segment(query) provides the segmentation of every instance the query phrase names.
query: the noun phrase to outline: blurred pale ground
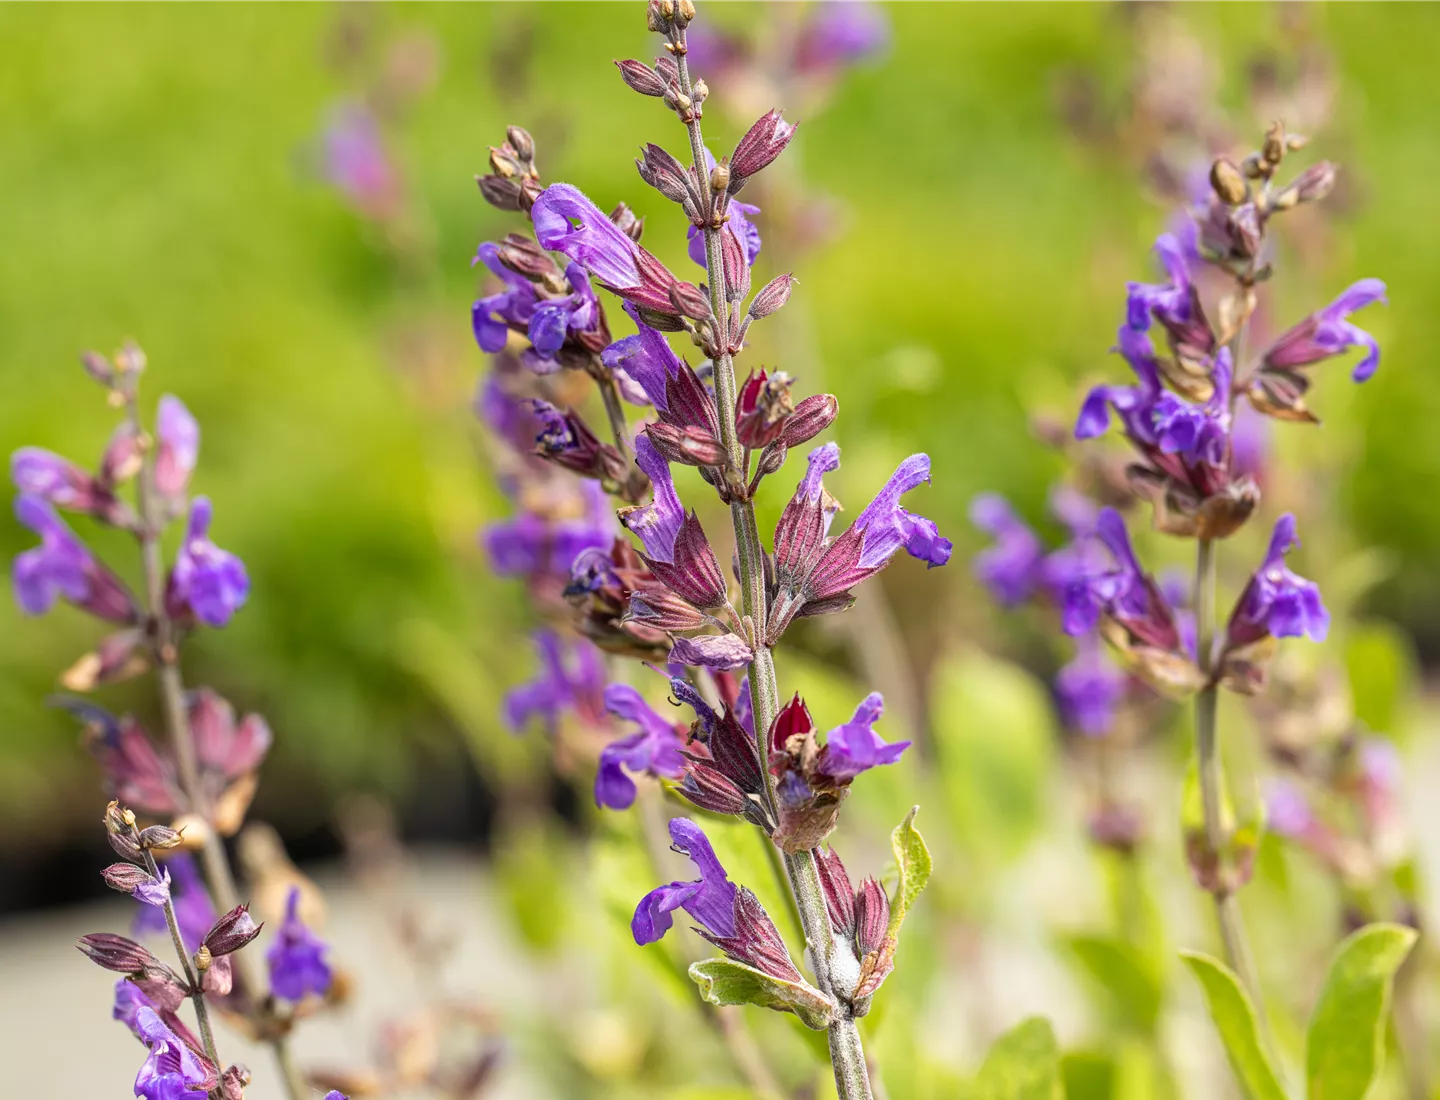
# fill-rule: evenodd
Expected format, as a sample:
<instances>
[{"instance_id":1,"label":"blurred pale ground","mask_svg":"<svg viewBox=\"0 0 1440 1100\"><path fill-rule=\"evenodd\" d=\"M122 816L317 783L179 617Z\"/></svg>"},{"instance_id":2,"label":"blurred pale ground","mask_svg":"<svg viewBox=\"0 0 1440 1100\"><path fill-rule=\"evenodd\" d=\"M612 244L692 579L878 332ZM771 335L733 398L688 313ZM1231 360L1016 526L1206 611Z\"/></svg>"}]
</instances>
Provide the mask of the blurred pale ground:
<instances>
[{"instance_id":1,"label":"blurred pale ground","mask_svg":"<svg viewBox=\"0 0 1440 1100\"><path fill-rule=\"evenodd\" d=\"M301 837L325 834L337 796L356 787L451 814L480 798L462 781L465 739L515 756L535 749L497 729L497 698L529 669L520 594L486 576L473 533L502 507L475 455L467 401L482 364L467 329L474 245L511 227L478 199L472 179L506 122L525 122L540 140L546 178L580 182L603 206L624 198L651 219L646 243L679 268L679 222L636 181L629 157L640 141L675 138L653 103L624 93L609 61L648 49L636 4L364 7L377 34L424 34L438 46L438 80L402 128L399 149L428 215L441 273L425 280L396 273L381 244L315 177L306 152L332 103L354 89L326 60L341 10L328 6L9 5L0 17L0 450L34 442L91 461L112 422L74 353L136 337L150 353L150 393L180 392L205 427L198 487L217 501L217 539L249 563L255 594L231 627L192 646L189 675L268 717L278 736L255 812ZM974 491L1003 489L1034 517L1061 464L1025 428L1036 404L1070 409L1078 381L1104 371L1125 279L1137 277L1166 212L1143 199L1134 163L1078 141L1057 106L1060 73L1088 72L1113 106L1132 63L1129 17L1117 5L911 5L892 8L896 40L885 64L856 73L827 112L805 122L792 156L835 203L844 232L795 272L843 416L839 435L858 486L913 449L929 450L938 476L923 506L957 542L957 564L942 574L895 567L885 581L925 669L952 655L973 676L936 724L946 743L936 775L897 770L851 800L854 829L874 846L926 782L927 813L950 825L951 874L926 904L955 919L892 978L898 1034L911 1022L946 1064L973 1065L978 1039L1029 1011L1055 1014L1064 1041L1085 1037L1081 995L1052 952L1055 930L1103 909L1037 682L1022 683L1027 719L1003 728L974 681L975 638L1003 634L960 563L978 544L963 518ZM1318 555L1377 548L1365 567L1384 578L1366 608L1398 623L1399 680L1413 688L1414 655L1440 652L1439 393L1429 351L1440 337L1440 223L1437 219L1440 6L1372 4L1303 8L1306 28L1333 56L1340 97L1319 153L1343 163L1347 195L1319 256L1293 257L1278 310L1294 318L1363 274L1388 280L1392 305L1364 317L1386 351L1379 375L1360 389L1329 369L1321 396L1324 432L1287 435L1281 455L1340 501L1339 526ZM68 610L32 623L0 599L0 837L17 871L0 889L9 904L77 892L55 869L57 851L90 889L103 860L95 770L43 697L95 634ZM140 1049L108 1016L108 979L67 946L78 933L126 923L123 903L8 918L0 927L0 1047L14 1095L124 1096ZM515 949L511 904L476 862L427 854L417 889L467 936L447 981L544 1017ZM1215 58L1223 103L1249 128L1243 89L1248 61L1295 30L1272 6L1188 4L1178 9ZM388 949L351 890L332 879L337 957L362 966ZM1215 1048L1188 988L1174 1017L1194 1096L1214 1097ZM1433 711L1387 709L1411 736L1412 793L1440 783ZM1288 943L1288 920L1319 924L1335 915L1300 888L1255 929L1262 951ZM361 1034L412 993L374 966L354 1015ZM982 921L991 934L956 988L929 991L924 982ZM1411 798L1427 879L1440 875L1440 805ZM1167 781L1159 779L1155 859L1183 881ZM1176 944L1207 936L1206 917L1182 881L1169 932ZM337 1022L306 1028L301 1060L345 1056ZM114 706L154 712L144 683L108 694ZM509 1075L502 1096L543 1097L539 1083ZM30 537L3 522L0 553L7 561ZM759 17L753 5L714 6L731 23ZM715 110L707 122L718 146L736 135ZM267 1100L267 1060L257 1054L255 1098ZM762 341L758 360L793 365ZM766 251L766 276L791 264Z\"/></svg>"}]
</instances>

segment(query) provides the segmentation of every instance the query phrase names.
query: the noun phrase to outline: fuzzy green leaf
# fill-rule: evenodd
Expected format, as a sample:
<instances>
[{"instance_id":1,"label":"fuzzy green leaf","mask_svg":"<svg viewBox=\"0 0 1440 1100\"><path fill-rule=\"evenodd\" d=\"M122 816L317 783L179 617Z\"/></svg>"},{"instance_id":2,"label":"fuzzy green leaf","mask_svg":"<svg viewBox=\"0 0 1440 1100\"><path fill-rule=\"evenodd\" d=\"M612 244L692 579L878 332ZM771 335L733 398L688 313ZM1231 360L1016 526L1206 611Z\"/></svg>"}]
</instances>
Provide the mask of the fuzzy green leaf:
<instances>
[{"instance_id":1,"label":"fuzzy green leaf","mask_svg":"<svg viewBox=\"0 0 1440 1100\"><path fill-rule=\"evenodd\" d=\"M1386 1019L1394 976L1416 941L1415 930L1394 924L1372 924L1353 933L1339 946L1315 1009L1307 1035L1307 1094L1310 1100L1364 1100L1383 1067Z\"/></svg>"},{"instance_id":2,"label":"fuzzy green leaf","mask_svg":"<svg viewBox=\"0 0 1440 1100\"><path fill-rule=\"evenodd\" d=\"M1286 1100L1285 1094L1260 1038L1255 1011L1248 995L1233 972L1215 958L1196 952L1181 952L1181 956L1200 982L1228 1058L1243 1090L1249 1100Z\"/></svg>"},{"instance_id":3,"label":"fuzzy green leaf","mask_svg":"<svg viewBox=\"0 0 1440 1100\"><path fill-rule=\"evenodd\" d=\"M805 983L796 983L775 978L745 964L729 959L710 959L693 964L689 969L690 977L699 985L702 995L707 1001L720 1006L751 1004L776 1010L793 1012L809 1027L816 1030L824 1030L832 1019L834 1008L832 1002L817 990Z\"/></svg>"},{"instance_id":4,"label":"fuzzy green leaf","mask_svg":"<svg viewBox=\"0 0 1440 1100\"><path fill-rule=\"evenodd\" d=\"M932 858L922 836L914 826L914 820L919 808L915 806L892 834L891 843L899 873L899 881L891 903L891 913L886 938L896 938L906 914L927 884L933 867Z\"/></svg>"},{"instance_id":5,"label":"fuzzy green leaf","mask_svg":"<svg viewBox=\"0 0 1440 1100\"><path fill-rule=\"evenodd\" d=\"M1049 1021L1037 1016L1023 1021L996 1040L986 1057L976 1081L977 1100L1064 1100L1059 1049Z\"/></svg>"}]
</instances>

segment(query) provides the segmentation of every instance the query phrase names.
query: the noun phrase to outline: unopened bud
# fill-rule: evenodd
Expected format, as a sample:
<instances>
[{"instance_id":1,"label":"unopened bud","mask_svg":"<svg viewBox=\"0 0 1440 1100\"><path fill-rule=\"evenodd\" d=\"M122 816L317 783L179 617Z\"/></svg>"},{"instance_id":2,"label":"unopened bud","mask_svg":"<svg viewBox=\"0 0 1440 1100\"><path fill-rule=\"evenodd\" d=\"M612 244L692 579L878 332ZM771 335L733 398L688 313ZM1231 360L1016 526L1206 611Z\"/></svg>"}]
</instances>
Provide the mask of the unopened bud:
<instances>
[{"instance_id":1,"label":"unopened bud","mask_svg":"<svg viewBox=\"0 0 1440 1100\"><path fill-rule=\"evenodd\" d=\"M213 959L212 955L208 947L202 944L196 952L193 958L196 969L202 973L210 969Z\"/></svg>"},{"instance_id":2,"label":"unopened bud","mask_svg":"<svg viewBox=\"0 0 1440 1100\"><path fill-rule=\"evenodd\" d=\"M1284 125L1282 121L1275 121L1269 126L1261 151L1261 155L1265 163L1272 168L1280 163L1286 151L1287 146Z\"/></svg>"},{"instance_id":3,"label":"unopened bud","mask_svg":"<svg viewBox=\"0 0 1440 1100\"><path fill-rule=\"evenodd\" d=\"M692 86L692 95L696 103L703 103L708 97L709 92L708 87L705 81L702 79L694 82Z\"/></svg>"},{"instance_id":4,"label":"unopened bud","mask_svg":"<svg viewBox=\"0 0 1440 1100\"><path fill-rule=\"evenodd\" d=\"M647 7L647 29L653 32L662 33L668 29L669 17L661 0L649 0Z\"/></svg>"},{"instance_id":5,"label":"unopened bud","mask_svg":"<svg viewBox=\"0 0 1440 1100\"><path fill-rule=\"evenodd\" d=\"M786 304L796 281L791 274L787 273L773 279L762 288L753 299L749 308L749 315L756 319L768 316L776 312Z\"/></svg>"},{"instance_id":6,"label":"unopened bud","mask_svg":"<svg viewBox=\"0 0 1440 1100\"><path fill-rule=\"evenodd\" d=\"M110 933L98 933L81 937L76 946L92 961L103 968L114 972L128 974L138 973L152 966L159 966L158 961L150 951L126 937Z\"/></svg>"},{"instance_id":7,"label":"unopened bud","mask_svg":"<svg viewBox=\"0 0 1440 1100\"><path fill-rule=\"evenodd\" d=\"M644 219L637 216L629 206L622 202L609 215L611 222L631 239L638 243L643 235Z\"/></svg>"},{"instance_id":8,"label":"unopened bud","mask_svg":"<svg viewBox=\"0 0 1440 1100\"><path fill-rule=\"evenodd\" d=\"M161 825L154 825L146 828L139 833L139 846L145 850L170 850L181 846L184 842L183 834L176 829Z\"/></svg>"},{"instance_id":9,"label":"unopened bud","mask_svg":"<svg viewBox=\"0 0 1440 1100\"><path fill-rule=\"evenodd\" d=\"M1266 169L1259 154L1252 154L1246 157L1241 166L1243 174L1249 179L1259 179L1265 177Z\"/></svg>"},{"instance_id":10,"label":"unopened bud","mask_svg":"<svg viewBox=\"0 0 1440 1100\"><path fill-rule=\"evenodd\" d=\"M225 1070L221 1078L220 1093L223 1100L244 1100L244 1090L251 1082L251 1075L249 1070L242 1065L233 1065Z\"/></svg>"},{"instance_id":11,"label":"unopened bud","mask_svg":"<svg viewBox=\"0 0 1440 1100\"><path fill-rule=\"evenodd\" d=\"M114 383L115 371L109 360L98 352L88 351L81 355L81 365L88 375L101 384L108 387Z\"/></svg>"},{"instance_id":12,"label":"unopened bud","mask_svg":"<svg viewBox=\"0 0 1440 1100\"><path fill-rule=\"evenodd\" d=\"M757 469L754 481L777 472L783 465L787 457L788 449L782 437L764 449L757 464Z\"/></svg>"},{"instance_id":13,"label":"unopened bud","mask_svg":"<svg viewBox=\"0 0 1440 1100\"><path fill-rule=\"evenodd\" d=\"M1333 189L1336 179L1336 166L1330 162L1326 161L1308 167L1290 184L1272 198L1272 206L1276 209L1287 209L1301 203L1319 201L1325 198Z\"/></svg>"},{"instance_id":14,"label":"unopened bud","mask_svg":"<svg viewBox=\"0 0 1440 1100\"><path fill-rule=\"evenodd\" d=\"M1244 202L1249 192L1242 172L1233 162L1222 156L1213 162L1210 174L1211 185L1218 197L1228 205L1235 206Z\"/></svg>"},{"instance_id":15,"label":"unopened bud","mask_svg":"<svg viewBox=\"0 0 1440 1100\"><path fill-rule=\"evenodd\" d=\"M695 19L696 9L693 0L678 0L675 9L676 23L683 27Z\"/></svg>"},{"instance_id":16,"label":"unopened bud","mask_svg":"<svg viewBox=\"0 0 1440 1100\"><path fill-rule=\"evenodd\" d=\"M521 167L514 157L509 155L502 149L495 147L490 147L489 158L492 169L494 173L504 178L511 179L523 173Z\"/></svg>"},{"instance_id":17,"label":"unopened bud","mask_svg":"<svg viewBox=\"0 0 1440 1100\"><path fill-rule=\"evenodd\" d=\"M507 140L520 161L527 162L533 162L535 155L535 148L532 136L524 129L518 126L511 125L506 128Z\"/></svg>"},{"instance_id":18,"label":"unopened bud","mask_svg":"<svg viewBox=\"0 0 1440 1100\"><path fill-rule=\"evenodd\" d=\"M484 199L491 205L499 209L512 212L520 210L521 185L513 180L495 175L476 176L477 183Z\"/></svg>"},{"instance_id":19,"label":"unopened bud","mask_svg":"<svg viewBox=\"0 0 1440 1100\"><path fill-rule=\"evenodd\" d=\"M112 436L101 461L99 479L106 488L112 489L127 482L139 472L143 465L146 439L136 426L127 421L120 424Z\"/></svg>"},{"instance_id":20,"label":"unopened bud","mask_svg":"<svg viewBox=\"0 0 1440 1100\"><path fill-rule=\"evenodd\" d=\"M785 122L778 111L772 110L755 122L738 143L730 160L731 176L730 190L733 194L745 180L773 162L785 148L793 137L796 127Z\"/></svg>"},{"instance_id":21,"label":"unopened bud","mask_svg":"<svg viewBox=\"0 0 1440 1100\"><path fill-rule=\"evenodd\" d=\"M710 185L713 193L720 193L726 191L730 181L730 172L728 164L722 161L711 170L710 177Z\"/></svg>"},{"instance_id":22,"label":"unopened bud","mask_svg":"<svg viewBox=\"0 0 1440 1100\"><path fill-rule=\"evenodd\" d=\"M702 428L693 426L682 427L661 422L656 422L647 426L645 431L652 444L668 461L682 464L703 467L723 465L728 456L722 444L709 432Z\"/></svg>"},{"instance_id":23,"label":"unopened bud","mask_svg":"<svg viewBox=\"0 0 1440 1100\"><path fill-rule=\"evenodd\" d=\"M678 63L671 56L665 56L656 59L655 68L657 72L666 85L677 84L679 79Z\"/></svg>"},{"instance_id":24,"label":"unopened bud","mask_svg":"<svg viewBox=\"0 0 1440 1100\"><path fill-rule=\"evenodd\" d=\"M629 59L622 61L618 60L614 62L627 86L642 95L660 97L665 93L666 83L654 69L637 60Z\"/></svg>"},{"instance_id":25,"label":"unopened bud","mask_svg":"<svg viewBox=\"0 0 1440 1100\"><path fill-rule=\"evenodd\" d=\"M838 416L838 399L832 394L816 394L807 397L797 404L793 412L785 422L780 439L789 447L798 447L828 428Z\"/></svg>"},{"instance_id":26,"label":"unopened bud","mask_svg":"<svg viewBox=\"0 0 1440 1100\"><path fill-rule=\"evenodd\" d=\"M708 320L712 315L710 300L695 284L687 282L678 282L670 287L669 293L672 302L682 315L698 321Z\"/></svg>"},{"instance_id":27,"label":"unopened bud","mask_svg":"<svg viewBox=\"0 0 1440 1100\"><path fill-rule=\"evenodd\" d=\"M117 372L121 374L133 374L138 375L144 371L147 361L143 350L133 342L127 342L116 354L114 358L114 365Z\"/></svg>"},{"instance_id":28,"label":"unopened bud","mask_svg":"<svg viewBox=\"0 0 1440 1100\"><path fill-rule=\"evenodd\" d=\"M101 873L108 886L120 892L131 893L140 887L156 882L144 868L128 863L117 863L109 866Z\"/></svg>"},{"instance_id":29,"label":"unopened bud","mask_svg":"<svg viewBox=\"0 0 1440 1100\"><path fill-rule=\"evenodd\" d=\"M203 946L212 957L223 957L249 944L259 933L262 926L255 923L245 904L236 907L217 920L204 937Z\"/></svg>"}]
</instances>

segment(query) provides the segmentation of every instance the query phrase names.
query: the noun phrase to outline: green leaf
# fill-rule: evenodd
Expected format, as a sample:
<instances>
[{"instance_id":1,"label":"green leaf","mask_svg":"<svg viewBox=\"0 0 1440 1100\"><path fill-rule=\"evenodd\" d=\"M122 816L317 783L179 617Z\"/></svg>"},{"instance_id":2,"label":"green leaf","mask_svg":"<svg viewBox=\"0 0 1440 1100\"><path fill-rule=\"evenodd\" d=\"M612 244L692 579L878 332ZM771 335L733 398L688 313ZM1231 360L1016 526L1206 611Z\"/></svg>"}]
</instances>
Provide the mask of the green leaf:
<instances>
[{"instance_id":1,"label":"green leaf","mask_svg":"<svg viewBox=\"0 0 1440 1100\"><path fill-rule=\"evenodd\" d=\"M1307 1094L1310 1100L1363 1100L1381 1071L1384 1058L1385 1030L1394 975L1411 950L1417 935L1413 929L1393 924L1372 924L1353 933L1339 947L1313 1014L1307 1037Z\"/></svg>"},{"instance_id":2,"label":"green leaf","mask_svg":"<svg viewBox=\"0 0 1440 1100\"><path fill-rule=\"evenodd\" d=\"M751 1004L776 1010L793 1012L809 1027L816 1030L826 1029L833 1015L834 1006L822 993L803 982L797 983L775 978L745 964L729 959L710 959L693 964L689 969L690 976L700 987L702 995L707 1001L720 1006Z\"/></svg>"},{"instance_id":3,"label":"green leaf","mask_svg":"<svg viewBox=\"0 0 1440 1100\"><path fill-rule=\"evenodd\" d=\"M1022 1022L996 1040L986 1057L976 1081L978 1100L1064 1100L1059 1050L1050 1023L1043 1018L1033 1017Z\"/></svg>"},{"instance_id":4,"label":"green leaf","mask_svg":"<svg viewBox=\"0 0 1440 1100\"><path fill-rule=\"evenodd\" d=\"M1142 1034L1153 1034L1159 1017L1162 1000L1161 982L1142 950L1128 941L1110 937L1091 935L1076 935L1067 940L1067 946L1080 969L1110 995L1120 1018L1128 1027Z\"/></svg>"},{"instance_id":5,"label":"green leaf","mask_svg":"<svg viewBox=\"0 0 1440 1100\"><path fill-rule=\"evenodd\" d=\"M933 867L932 858L922 836L913 825L919 806L914 806L900 825L892 833L891 843L899 874L899 881L894 895L891 900L891 913L887 933L887 938L898 938L898 931L908 911L928 883Z\"/></svg>"},{"instance_id":6,"label":"green leaf","mask_svg":"<svg viewBox=\"0 0 1440 1100\"><path fill-rule=\"evenodd\" d=\"M1181 952L1181 956L1200 982L1232 1068L1249 1100L1286 1100L1285 1094L1260 1039L1255 1012L1249 997L1233 972L1216 959L1198 952Z\"/></svg>"}]
</instances>

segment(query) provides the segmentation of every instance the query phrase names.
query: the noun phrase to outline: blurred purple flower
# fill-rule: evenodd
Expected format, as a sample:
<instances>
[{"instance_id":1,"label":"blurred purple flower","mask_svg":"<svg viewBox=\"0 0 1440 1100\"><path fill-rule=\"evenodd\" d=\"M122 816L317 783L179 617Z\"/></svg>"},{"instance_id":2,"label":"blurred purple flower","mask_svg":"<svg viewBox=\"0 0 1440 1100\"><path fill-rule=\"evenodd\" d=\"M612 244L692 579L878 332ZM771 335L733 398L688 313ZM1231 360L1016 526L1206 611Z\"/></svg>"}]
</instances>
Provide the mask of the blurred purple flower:
<instances>
[{"instance_id":1,"label":"blurred purple flower","mask_svg":"<svg viewBox=\"0 0 1440 1100\"><path fill-rule=\"evenodd\" d=\"M359 212L369 217L382 218L395 213L400 197L400 181L398 173L386 149L375 117L368 108L358 103L350 102L338 105L331 111L321 138L321 170L325 179L338 189Z\"/></svg>"},{"instance_id":2,"label":"blurred purple flower","mask_svg":"<svg viewBox=\"0 0 1440 1100\"><path fill-rule=\"evenodd\" d=\"M633 804L638 789L625 771L675 779L680 778L684 771L683 743L674 723L653 710L636 689L626 684L611 684L604 689L605 708L610 714L639 726L638 732L608 744L601 752L594 791L597 804L621 811Z\"/></svg>"},{"instance_id":3,"label":"blurred purple flower","mask_svg":"<svg viewBox=\"0 0 1440 1100\"><path fill-rule=\"evenodd\" d=\"M135 622L137 613L133 598L118 577L101 564L58 516L50 504L39 496L23 493L15 499L15 513L21 523L40 536L41 544L16 556L12 569L12 586L17 603L26 614L37 615L46 613L60 597L101 619L122 624Z\"/></svg>"},{"instance_id":4,"label":"blurred purple flower","mask_svg":"<svg viewBox=\"0 0 1440 1100\"><path fill-rule=\"evenodd\" d=\"M216 919L216 914L192 856L183 851L171 856L162 866L168 872L173 872L173 882L170 894L183 941L190 952L195 953ZM132 933L137 936L147 933L168 935L168 924L162 909L146 904L139 907L132 923Z\"/></svg>"},{"instance_id":5,"label":"blurred purple flower","mask_svg":"<svg viewBox=\"0 0 1440 1100\"><path fill-rule=\"evenodd\" d=\"M198 423L180 399L168 394L161 397L158 406L156 437L157 445L154 474L156 488L164 497L179 498L185 494L192 473L197 465L200 441L200 431Z\"/></svg>"},{"instance_id":6,"label":"blurred purple flower","mask_svg":"<svg viewBox=\"0 0 1440 1100\"><path fill-rule=\"evenodd\" d=\"M166 599L172 614L181 614L188 609L201 622L212 627L223 627L248 598L249 580L245 567L238 557L217 547L208 536L214 510L208 497L198 496L192 503L185 538L172 569Z\"/></svg>"},{"instance_id":7,"label":"blurred purple flower","mask_svg":"<svg viewBox=\"0 0 1440 1100\"><path fill-rule=\"evenodd\" d=\"M1386 303L1386 286L1382 280L1370 278L1355 282L1330 304L1308 317L1279 337L1266 352L1263 358L1266 366L1285 368L1304 366L1339 354L1355 345L1369 350L1355 367L1352 376L1354 381L1363 382L1375 374L1379 361L1379 349L1374 337L1348 320L1351 313L1376 302Z\"/></svg>"},{"instance_id":8,"label":"blurred purple flower","mask_svg":"<svg viewBox=\"0 0 1440 1100\"><path fill-rule=\"evenodd\" d=\"M20 493L42 499L58 508L81 513L103 515L115 505L115 498L94 476L58 454L39 447L21 447L11 455L11 479Z\"/></svg>"},{"instance_id":9,"label":"blurred purple flower","mask_svg":"<svg viewBox=\"0 0 1440 1100\"><path fill-rule=\"evenodd\" d=\"M971 524L994 537L994 544L976 556L973 565L975 575L999 604L1013 608L1029 599L1040 579L1044 552L1039 539L1031 528L1018 517L1007 500L999 494L986 493L973 498L970 507Z\"/></svg>"},{"instance_id":10,"label":"blurred purple flower","mask_svg":"<svg viewBox=\"0 0 1440 1100\"><path fill-rule=\"evenodd\" d=\"M627 511L620 519L624 526L640 538L647 556L661 562L673 562L676 541L685 520L685 512L675 488L668 460L657 451L646 435L636 439L636 464L650 479L653 489L651 504Z\"/></svg>"},{"instance_id":11,"label":"blurred purple flower","mask_svg":"<svg viewBox=\"0 0 1440 1100\"><path fill-rule=\"evenodd\" d=\"M291 886L287 899L285 916L277 935L266 955L272 990L275 996L296 1003L309 994L323 995L329 990L333 973L325 958L328 946L304 924L299 915L298 908L301 894L299 886Z\"/></svg>"},{"instance_id":12,"label":"blurred purple flower","mask_svg":"<svg viewBox=\"0 0 1440 1100\"><path fill-rule=\"evenodd\" d=\"M559 635L548 629L536 630L533 639L541 659L541 669L536 679L511 690L504 700L504 715L507 725L515 732L522 732L533 718L540 717L552 731L564 711L571 710L590 722L597 722L603 709L604 671L598 652L590 642L575 640L568 649Z\"/></svg>"},{"instance_id":13,"label":"blurred purple flower","mask_svg":"<svg viewBox=\"0 0 1440 1100\"><path fill-rule=\"evenodd\" d=\"M535 578L547 575L568 577L571 565L582 552L591 549L609 549L615 532L615 521L606 495L597 481L583 480L574 487L584 508L580 517L554 520L526 511L511 519L491 524L484 531L482 539L493 569L498 575Z\"/></svg>"},{"instance_id":14,"label":"blurred purple flower","mask_svg":"<svg viewBox=\"0 0 1440 1100\"><path fill-rule=\"evenodd\" d=\"M597 331L602 313L588 275L579 263L570 263L564 273L572 293L561 298L541 300L535 305L528 327L528 335L534 348L522 355L522 363L539 373L551 373L561 367L554 357L570 335Z\"/></svg>"},{"instance_id":15,"label":"blurred purple flower","mask_svg":"<svg viewBox=\"0 0 1440 1100\"><path fill-rule=\"evenodd\" d=\"M1104 653L1093 633L1080 636L1077 656L1059 670L1054 683L1054 691L1061 718L1066 726L1087 736L1096 737L1106 734L1113 725L1116 708L1125 695L1127 678Z\"/></svg>"},{"instance_id":16,"label":"blurred purple flower","mask_svg":"<svg viewBox=\"0 0 1440 1100\"><path fill-rule=\"evenodd\" d=\"M888 49L891 33L890 20L879 5L858 0L827 0L812 7L812 13L800 30L796 56L796 63L803 69L827 69L856 64L882 54Z\"/></svg>"},{"instance_id":17,"label":"blurred purple flower","mask_svg":"<svg viewBox=\"0 0 1440 1100\"><path fill-rule=\"evenodd\" d=\"M632 919L632 933L636 943L642 945L658 941L673 926L672 912L681 908L712 935L721 938L733 937L736 931L735 916L736 887L729 881L706 836L699 826L685 818L671 819L669 827L674 849L690 858L700 873L700 878L692 882L675 882L656 888L641 900Z\"/></svg>"}]
</instances>

